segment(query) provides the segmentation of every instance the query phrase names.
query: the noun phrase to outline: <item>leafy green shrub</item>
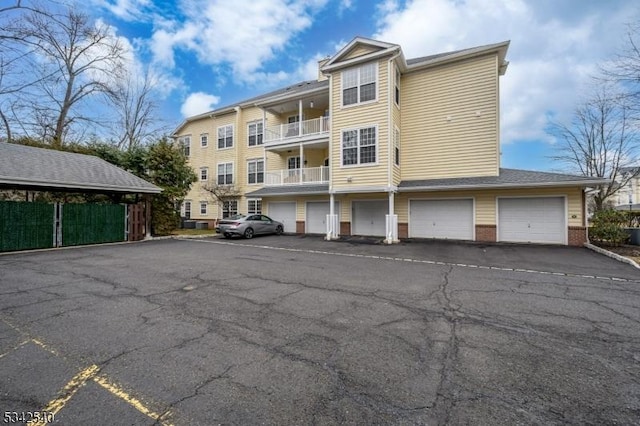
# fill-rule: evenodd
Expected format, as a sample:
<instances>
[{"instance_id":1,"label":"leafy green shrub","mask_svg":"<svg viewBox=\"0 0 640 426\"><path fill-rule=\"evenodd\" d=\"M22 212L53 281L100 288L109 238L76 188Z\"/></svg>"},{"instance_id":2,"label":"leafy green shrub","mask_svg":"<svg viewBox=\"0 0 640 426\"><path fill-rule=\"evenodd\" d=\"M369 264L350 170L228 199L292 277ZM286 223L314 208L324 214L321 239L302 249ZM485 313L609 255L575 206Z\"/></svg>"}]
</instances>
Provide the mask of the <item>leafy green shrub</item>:
<instances>
[{"instance_id":1,"label":"leafy green shrub","mask_svg":"<svg viewBox=\"0 0 640 426\"><path fill-rule=\"evenodd\" d=\"M589 231L589 236L592 241L611 245L618 246L626 242L629 237L628 233L624 228L629 226L629 217L626 212L617 210L603 210L596 213L592 220L592 225Z\"/></svg>"}]
</instances>

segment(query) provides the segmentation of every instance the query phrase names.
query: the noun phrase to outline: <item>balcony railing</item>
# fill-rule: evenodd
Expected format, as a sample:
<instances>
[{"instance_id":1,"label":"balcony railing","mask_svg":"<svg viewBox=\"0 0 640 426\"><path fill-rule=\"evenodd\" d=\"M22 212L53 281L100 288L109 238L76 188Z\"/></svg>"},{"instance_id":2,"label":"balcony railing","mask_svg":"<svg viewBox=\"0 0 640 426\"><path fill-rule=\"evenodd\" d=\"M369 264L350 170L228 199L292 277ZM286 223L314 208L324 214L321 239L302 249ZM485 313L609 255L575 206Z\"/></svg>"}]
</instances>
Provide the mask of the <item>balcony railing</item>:
<instances>
[{"instance_id":1,"label":"balcony railing","mask_svg":"<svg viewBox=\"0 0 640 426\"><path fill-rule=\"evenodd\" d=\"M290 169L271 171L266 171L265 182L265 186L299 185L321 184L325 184L329 182L329 167L325 166L318 167L295 169Z\"/></svg>"},{"instance_id":2,"label":"balcony railing","mask_svg":"<svg viewBox=\"0 0 640 426\"><path fill-rule=\"evenodd\" d=\"M303 137L317 135L328 135L329 131L329 117L321 117L316 119L306 120L301 122L297 122L267 127L265 134L265 143L268 144L270 143L287 141Z\"/></svg>"}]
</instances>

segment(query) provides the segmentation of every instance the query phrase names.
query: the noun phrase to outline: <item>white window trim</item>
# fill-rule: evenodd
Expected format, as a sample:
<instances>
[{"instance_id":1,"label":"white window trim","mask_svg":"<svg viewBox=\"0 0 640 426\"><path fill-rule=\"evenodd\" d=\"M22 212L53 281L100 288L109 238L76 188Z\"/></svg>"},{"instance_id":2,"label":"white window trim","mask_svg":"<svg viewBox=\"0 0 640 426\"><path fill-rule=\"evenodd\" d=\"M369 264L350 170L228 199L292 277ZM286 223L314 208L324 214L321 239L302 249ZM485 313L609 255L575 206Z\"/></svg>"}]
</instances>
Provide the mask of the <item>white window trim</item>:
<instances>
[{"instance_id":1,"label":"white window trim","mask_svg":"<svg viewBox=\"0 0 640 426\"><path fill-rule=\"evenodd\" d=\"M192 208L192 201L190 200L184 200L183 203L182 212L182 216L185 217L187 216L187 210L189 213L189 218L191 218ZM189 207L188 211L187 209L187 204Z\"/></svg>"},{"instance_id":2,"label":"white window trim","mask_svg":"<svg viewBox=\"0 0 640 426\"><path fill-rule=\"evenodd\" d=\"M266 127L265 122L264 124L262 120L255 120L257 121L248 122L247 125L247 147L252 148L263 146L265 142L265 129ZM250 134L249 127L253 125L262 125L263 128L262 133L262 143L257 143L254 145L250 145L249 142L249 138ZM257 132L256 135L258 134Z\"/></svg>"},{"instance_id":3,"label":"white window trim","mask_svg":"<svg viewBox=\"0 0 640 426\"><path fill-rule=\"evenodd\" d=\"M208 181L209 173L208 174L209 168L207 167L200 167L200 173L199 178L200 176L200 181ZM205 173L205 179L202 178L202 174L203 170Z\"/></svg>"},{"instance_id":4,"label":"white window trim","mask_svg":"<svg viewBox=\"0 0 640 426\"><path fill-rule=\"evenodd\" d=\"M200 135L200 144L201 148L206 148L208 147L209 139L209 134L207 133L203 133L201 134ZM206 138L206 144L203 144L203 137Z\"/></svg>"},{"instance_id":5,"label":"white window trim","mask_svg":"<svg viewBox=\"0 0 640 426\"><path fill-rule=\"evenodd\" d=\"M396 168L399 168L401 163L400 161L401 151L400 145L401 135L400 130L397 125L396 127L394 124L393 145L393 154L392 152L393 158L393 163ZM395 157L396 145L398 150L398 154L397 163Z\"/></svg>"},{"instance_id":6,"label":"white window trim","mask_svg":"<svg viewBox=\"0 0 640 426\"><path fill-rule=\"evenodd\" d=\"M235 203L235 209L233 215L238 214L239 210L238 205L238 200L228 200L230 201L226 201L222 202L222 207L221 211L222 215L222 218L224 218L225 209L224 205L226 204L224 203L229 203L229 206L231 206L231 203ZM231 217L232 215L230 210L229 208L229 213L227 217Z\"/></svg>"},{"instance_id":7,"label":"white window trim","mask_svg":"<svg viewBox=\"0 0 640 426\"><path fill-rule=\"evenodd\" d=\"M224 125L217 127L216 134L216 146L217 150L226 150L233 149L235 145L235 129L233 124L226 124L228 125ZM226 128L227 128L230 127L231 129L232 136L231 137L231 146L227 147L227 146L220 148L219 145L219 132L221 128L225 128L225 140L226 138Z\"/></svg>"},{"instance_id":8,"label":"white window trim","mask_svg":"<svg viewBox=\"0 0 640 426\"><path fill-rule=\"evenodd\" d=\"M263 157L259 158L247 159L247 185L252 185L250 186L259 185L264 185L264 182L266 173L265 166L265 162ZM256 162L256 182L254 183L250 183L249 180L249 163L251 163L252 162ZM261 182L257 182L257 163L262 161L263 165L263 181Z\"/></svg>"},{"instance_id":9,"label":"white window trim","mask_svg":"<svg viewBox=\"0 0 640 426\"><path fill-rule=\"evenodd\" d=\"M379 96L379 88L380 84L379 75L379 63L375 62L376 66L375 67L375 95L374 99L368 101L362 102L359 101L360 97L360 69L364 66L372 63L364 64L349 69L357 68L358 70L357 89L358 87L357 94L358 102L352 103L354 104L344 105L344 101L343 97L344 93L344 74L345 70L341 72L340 86L340 102L341 108L350 108L358 106L370 104L378 102Z\"/></svg>"},{"instance_id":10,"label":"white window trim","mask_svg":"<svg viewBox=\"0 0 640 426\"><path fill-rule=\"evenodd\" d=\"M200 201L199 205L200 209L199 211L201 216L206 216L208 213L208 203L205 201ZM203 211L203 206L204 208L204 214Z\"/></svg>"},{"instance_id":11,"label":"white window trim","mask_svg":"<svg viewBox=\"0 0 640 426\"><path fill-rule=\"evenodd\" d=\"M262 214L262 198L248 198L247 201L247 214ZM259 201L260 203L260 211L258 212L254 210L255 211L250 211L250 210L249 206L250 202L257 202Z\"/></svg>"},{"instance_id":12,"label":"white window trim","mask_svg":"<svg viewBox=\"0 0 640 426\"><path fill-rule=\"evenodd\" d=\"M216 176L215 181L217 185L233 185L235 182L235 166L233 161L229 161L227 162L223 162L217 163L216 170ZM231 164L231 183L226 183L220 184L218 180L219 172L219 167L220 165L224 165L226 166L227 164Z\"/></svg>"},{"instance_id":13,"label":"white window trim","mask_svg":"<svg viewBox=\"0 0 640 426\"><path fill-rule=\"evenodd\" d=\"M379 148L380 140L378 126L377 124L372 124L368 125L365 125L353 128L347 128L341 129L340 136L340 168L349 168L366 167L377 166L379 163ZM350 131L358 131L358 139L359 137L359 131L362 129L371 128L375 128L376 134L376 141L375 145L376 161L371 163L358 164L346 165L343 164L343 133ZM360 147L358 143L358 159L359 157L359 149Z\"/></svg>"},{"instance_id":14,"label":"white window trim","mask_svg":"<svg viewBox=\"0 0 640 426\"><path fill-rule=\"evenodd\" d=\"M286 163L287 167L287 170L297 170L302 168L302 162L300 156L301 155L294 155L292 156L288 156L287 159ZM296 168L290 169L289 166L289 160L292 159L297 159L298 167Z\"/></svg>"},{"instance_id":15,"label":"white window trim","mask_svg":"<svg viewBox=\"0 0 640 426\"><path fill-rule=\"evenodd\" d=\"M178 140L179 143L183 153L184 153L184 146L187 145L189 150L189 154L184 156L189 159L191 156L191 134L187 134L189 135L184 135L179 137ZM189 142L185 145L185 140Z\"/></svg>"}]
</instances>

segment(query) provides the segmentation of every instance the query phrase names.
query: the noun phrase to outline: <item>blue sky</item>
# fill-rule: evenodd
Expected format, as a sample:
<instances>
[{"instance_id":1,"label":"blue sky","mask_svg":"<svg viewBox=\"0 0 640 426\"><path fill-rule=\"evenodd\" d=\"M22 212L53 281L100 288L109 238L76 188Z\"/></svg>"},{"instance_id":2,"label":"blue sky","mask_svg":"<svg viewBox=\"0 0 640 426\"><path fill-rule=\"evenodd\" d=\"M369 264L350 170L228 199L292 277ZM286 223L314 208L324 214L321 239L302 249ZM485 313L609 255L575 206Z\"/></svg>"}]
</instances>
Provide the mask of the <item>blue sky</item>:
<instances>
[{"instance_id":1,"label":"blue sky","mask_svg":"<svg viewBox=\"0 0 640 426\"><path fill-rule=\"evenodd\" d=\"M560 166L547 158L553 154L554 140L544 132L550 116L562 121L569 119L574 108L588 93L599 66L613 59L624 45L628 25L640 19L640 4L626 0L415 0L400 1L316 0L87 0L90 13L107 24L130 46L132 57L139 68L150 66L158 80L162 104L159 112L173 128L185 117L203 112L316 76L318 59L334 53L356 36L365 36L401 45L407 58L511 40L507 59L511 62L506 74L501 79L501 110L502 166L538 170L558 170Z\"/></svg>"}]
</instances>

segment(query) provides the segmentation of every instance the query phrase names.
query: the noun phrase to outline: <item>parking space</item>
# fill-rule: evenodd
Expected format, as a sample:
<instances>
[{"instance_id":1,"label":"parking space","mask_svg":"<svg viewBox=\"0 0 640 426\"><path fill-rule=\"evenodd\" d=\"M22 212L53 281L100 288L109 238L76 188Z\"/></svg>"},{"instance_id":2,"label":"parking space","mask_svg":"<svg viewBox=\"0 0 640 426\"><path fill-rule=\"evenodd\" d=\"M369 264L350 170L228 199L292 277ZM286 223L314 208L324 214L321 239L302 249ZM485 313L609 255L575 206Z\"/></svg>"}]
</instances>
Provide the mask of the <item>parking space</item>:
<instances>
[{"instance_id":1,"label":"parking space","mask_svg":"<svg viewBox=\"0 0 640 426\"><path fill-rule=\"evenodd\" d=\"M167 240L0 256L0 406L10 411L56 411L54 424L294 424L591 423L634 423L640 411L640 372L637 355L640 351L640 275L636 269L585 250L571 248L413 242L390 247L358 241L333 243L315 237L277 236L243 240L201 239Z\"/></svg>"}]
</instances>

